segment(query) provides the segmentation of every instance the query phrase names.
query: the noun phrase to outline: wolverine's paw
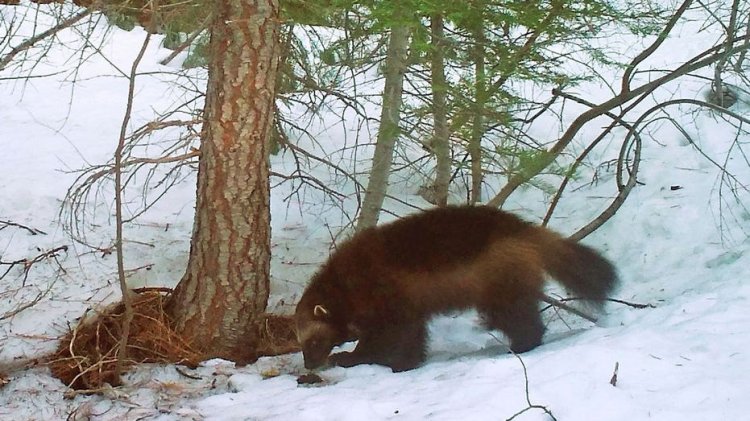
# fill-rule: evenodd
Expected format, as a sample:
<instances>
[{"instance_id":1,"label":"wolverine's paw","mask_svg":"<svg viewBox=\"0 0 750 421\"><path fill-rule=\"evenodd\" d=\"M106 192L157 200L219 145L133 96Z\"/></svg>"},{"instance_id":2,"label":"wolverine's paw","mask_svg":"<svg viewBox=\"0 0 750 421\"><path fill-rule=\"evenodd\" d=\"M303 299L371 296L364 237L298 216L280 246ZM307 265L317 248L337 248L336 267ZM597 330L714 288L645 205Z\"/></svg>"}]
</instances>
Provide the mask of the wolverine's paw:
<instances>
[{"instance_id":1,"label":"wolverine's paw","mask_svg":"<svg viewBox=\"0 0 750 421\"><path fill-rule=\"evenodd\" d=\"M329 356L329 361L330 365L344 367L351 367L360 364L361 362L353 352L339 352L341 353L336 353Z\"/></svg>"},{"instance_id":2,"label":"wolverine's paw","mask_svg":"<svg viewBox=\"0 0 750 421\"><path fill-rule=\"evenodd\" d=\"M394 373L412 370L420 366L419 362L409 361L393 361L386 365L388 365Z\"/></svg>"}]
</instances>

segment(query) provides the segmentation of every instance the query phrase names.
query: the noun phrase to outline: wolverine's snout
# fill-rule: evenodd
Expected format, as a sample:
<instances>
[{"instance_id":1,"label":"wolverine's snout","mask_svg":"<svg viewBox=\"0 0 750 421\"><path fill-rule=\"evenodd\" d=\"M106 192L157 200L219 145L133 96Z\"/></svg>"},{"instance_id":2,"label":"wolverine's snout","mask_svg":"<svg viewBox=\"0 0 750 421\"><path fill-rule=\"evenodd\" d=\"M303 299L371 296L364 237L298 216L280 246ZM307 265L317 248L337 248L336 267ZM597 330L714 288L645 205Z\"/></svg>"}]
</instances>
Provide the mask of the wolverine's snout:
<instances>
[{"instance_id":1,"label":"wolverine's snout","mask_svg":"<svg viewBox=\"0 0 750 421\"><path fill-rule=\"evenodd\" d=\"M299 316L298 321L298 340L300 344L306 369L314 369L328 364L328 357L334 345L341 342L337 340L338 335L337 330L325 322L317 320L311 321L303 317ZM297 313L305 315L309 313Z\"/></svg>"}]
</instances>

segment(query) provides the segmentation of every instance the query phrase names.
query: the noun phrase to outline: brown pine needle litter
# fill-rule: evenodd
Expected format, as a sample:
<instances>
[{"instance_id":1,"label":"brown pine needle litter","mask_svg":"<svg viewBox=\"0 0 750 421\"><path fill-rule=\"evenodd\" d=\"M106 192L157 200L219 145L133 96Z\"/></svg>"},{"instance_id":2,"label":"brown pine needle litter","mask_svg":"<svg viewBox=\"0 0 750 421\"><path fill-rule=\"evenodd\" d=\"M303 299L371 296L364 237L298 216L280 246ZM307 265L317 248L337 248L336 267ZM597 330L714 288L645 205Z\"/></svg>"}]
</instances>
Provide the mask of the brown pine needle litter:
<instances>
[{"instance_id":1,"label":"brown pine needle litter","mask_svg":"<svg viewBox=\"0 0 750 421\"><path fill-rule=\"evenodd\" d=\"M290 316L273 314L266 314L264 321L259 327L259 344L257 350L257 356L271 356L299 352L301 349L297 341L294 318Z\"/></svg>"},{"instance_id":2,"label":"brown pine needle litter","mask_svg":"<svg viewBox=\"0 0 750 421\"><path fill-rule=\"evenodd\" d=\"M48 362L53 375L75 390L100 390L106 382L113 386L120 385L120 380L115 372L125 306L121 301L98 311L88 311L82 316L77 325L62 337L58 348ZM182 364L194 367L207 358L205 354L193 348L189 342L172 329L169 315L165 311L165 305L168 298L163 288L150 290L145 289L133 295L133 306L134 314L130 329L125 369L135 364L146 363ZM287 316L267 314L259 327L260 339L256 355L267 356L299 351L292 318Z\"/></svg>"}]
</instances>

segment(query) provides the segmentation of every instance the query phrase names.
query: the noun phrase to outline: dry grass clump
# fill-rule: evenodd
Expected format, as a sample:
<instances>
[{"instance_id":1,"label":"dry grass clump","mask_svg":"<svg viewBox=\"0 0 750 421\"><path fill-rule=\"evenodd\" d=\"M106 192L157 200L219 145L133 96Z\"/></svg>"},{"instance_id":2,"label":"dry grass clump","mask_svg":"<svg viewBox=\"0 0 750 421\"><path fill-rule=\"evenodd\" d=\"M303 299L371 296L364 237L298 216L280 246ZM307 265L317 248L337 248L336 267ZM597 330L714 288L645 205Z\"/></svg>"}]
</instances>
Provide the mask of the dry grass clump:
<instances>
[{"instance_id":1,"label":"dry grass clump","mask_svg":"<svg viewBox=\"0 0 750 421\"><path fill-rule=\"evenodd\" d=\"M94 313L86 312L76 327L64 336L57 351L53 356L49 364L53 374L74 389L99 389L105 383L118 386L119 379L115 372L115 368L122 330L125 306L121 301ZM127 348L127 360L124 368L134 364L147 362L156 363L182 363L195 366L202 359L200 353L196 351L181 337L172 328L164 308L167 296L157 291L147 291L133 295L133 315Z\"/></svg>"},{"instance_id":2,"label":"dry grass clump","mask_svg":"<svg viewBox=\"0 0 750 421\"><path fill-rule=\"evenodd\" d=\"M101 389L105 382L115 386L121 382L115 370L124 317L125 305L120 301L101 310L86 312L77 325L62 338L58 349L48 362L53 375L73 389L95 391ZM123 369L139 363L176 363L194 366L210 356L193 348L188 340L174 331L169 316L165 311L167 296L164 289L149 289L133 295L133 305L134 315L131 323L127 351L127 357ZM259 343L254 356L270 356L299 351L292 317L266 314L263 321L259 326Z\"/></svg>"},{"instance_id":3,"label":"dry grass clump","mask_svg":"<svg viewBox=\"0 0 750 421\"><path fill-rule=\"evenodd\" d=\"M264 322L259 327L259 344L256 352L258 356L271 356L296 352L300 351L300 347L297 341L294 317L283 315L266 314Z\"/></svg>"}]
</instances>

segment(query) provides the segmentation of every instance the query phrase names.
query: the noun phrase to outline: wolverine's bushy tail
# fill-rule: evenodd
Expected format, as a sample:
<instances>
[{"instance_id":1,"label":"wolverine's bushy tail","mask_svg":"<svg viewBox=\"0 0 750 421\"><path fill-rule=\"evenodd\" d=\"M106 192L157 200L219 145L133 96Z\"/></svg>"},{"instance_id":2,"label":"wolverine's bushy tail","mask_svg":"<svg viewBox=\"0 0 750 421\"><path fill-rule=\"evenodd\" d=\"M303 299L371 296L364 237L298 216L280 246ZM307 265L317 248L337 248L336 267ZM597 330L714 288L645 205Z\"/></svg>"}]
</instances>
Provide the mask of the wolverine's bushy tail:
<instances>
[{"instance_id":1,"label":"wolverine's bushy tail","mask_svg":"<svg viewBox=\"0 0 750 421\"><path fill-rule=\"evenodd\" d=\"M552 244L547 244L544 257L546 269L554 278L580 298L587 300L598 306L602 305L604 301L616 288L618 281L618 276L612 263L591 248L568 239L560 239Z\"/></svg>"}]
</instances>

